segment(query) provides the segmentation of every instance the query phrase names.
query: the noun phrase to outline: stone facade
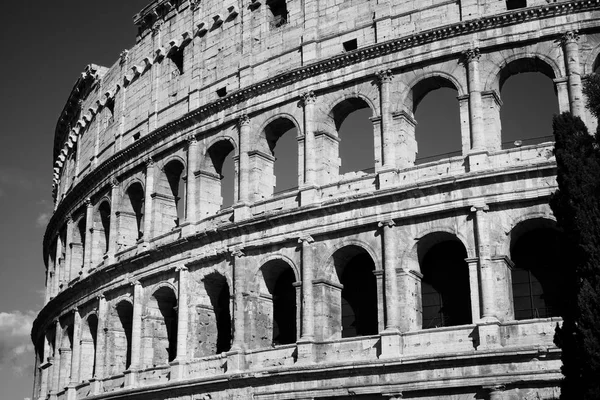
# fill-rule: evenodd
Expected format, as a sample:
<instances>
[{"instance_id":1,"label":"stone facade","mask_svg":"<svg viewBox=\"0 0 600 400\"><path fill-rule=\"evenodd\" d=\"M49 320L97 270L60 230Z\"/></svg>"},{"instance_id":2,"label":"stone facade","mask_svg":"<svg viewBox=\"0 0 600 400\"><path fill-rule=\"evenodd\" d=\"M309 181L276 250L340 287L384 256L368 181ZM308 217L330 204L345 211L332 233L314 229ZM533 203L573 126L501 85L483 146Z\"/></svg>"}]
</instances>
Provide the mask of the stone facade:
<instances>
[{"instance_id":1,"label":"stone facade","mask_svg":"<svg viewBox=\"0 0 600 400\"><path fill-rule=\"evenodd\" d=\"M34 323L32 335L36 350L35 399L357 399L556 399L560 378L560 353L551 340L560 315L559 286L551 271L570 266L558 247L560 236L547 202L556 185L551 141L502 149L500 88L507 78L519 72L541 72L554 81L560 111L571 111L595 129L595 122L582 105L581 76L597 69L600 50L600 1L493 0L431 1L355 0L231 0L155 0L133 18L140 29L136 46L124 52L110 69L90 64L77 81L57 125L54 150L55 211L44 237L47 303ZM463 154L416 164L415 109L424 95L440 86L457 89ZM367 107L372 111L373 171L340 174L339 125L350 111ZM298 160L297 188L276 194L275 142L289 128L297 128ZM232 154L235 162L234 206L222 208L221 175L224 157Z\"/></svg>"}]
</instances>

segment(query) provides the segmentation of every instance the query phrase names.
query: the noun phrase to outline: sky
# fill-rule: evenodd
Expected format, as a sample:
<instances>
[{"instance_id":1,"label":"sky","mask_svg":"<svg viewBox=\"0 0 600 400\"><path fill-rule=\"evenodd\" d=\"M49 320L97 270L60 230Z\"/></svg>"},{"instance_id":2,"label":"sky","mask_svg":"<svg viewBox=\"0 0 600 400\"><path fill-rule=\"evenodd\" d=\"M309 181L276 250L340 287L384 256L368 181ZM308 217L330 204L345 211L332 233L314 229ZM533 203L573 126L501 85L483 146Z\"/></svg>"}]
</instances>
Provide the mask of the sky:
<instances>
[{"instance_id":1,"label":"sky","mask_svg":"<svg viewBox=\"0 0 600 400\"><path fill-rule=\"evenodd\" d=\"M76 80L87 64L113 65L122 50L134 46L136 30L131 17L147 4L148 0L107 0L103 1L73 0L35 1L24 0L3 2L3 22L0 26L0 47L3 51L3 61L0 65L0 133L2 140L0 153L0 400L11 400L31 397L33 377L33 349L29 337L32 321L43 305L44 287L44 266L42 258L42 241L44 230L53 209L51 195L53 138L57 120ZM540 75L522 74L508 80L502 92L504 133L508 141L529 137L551 135L551 115L558 110L550 79ZM424 98L416 112L418 122L419 158L460 150L457 92L449 89L439 89ZM342 173L369 168L373 165L373 145L369 135L373 130L367 118L372 114L369 109L358 111L348 117L341 130ZM275 152L278 175L276 192L296 186L295 132L289 132L278 142ZM226 168L223 173L229 180L231 174Z\"/></svg>"}]
</instances>

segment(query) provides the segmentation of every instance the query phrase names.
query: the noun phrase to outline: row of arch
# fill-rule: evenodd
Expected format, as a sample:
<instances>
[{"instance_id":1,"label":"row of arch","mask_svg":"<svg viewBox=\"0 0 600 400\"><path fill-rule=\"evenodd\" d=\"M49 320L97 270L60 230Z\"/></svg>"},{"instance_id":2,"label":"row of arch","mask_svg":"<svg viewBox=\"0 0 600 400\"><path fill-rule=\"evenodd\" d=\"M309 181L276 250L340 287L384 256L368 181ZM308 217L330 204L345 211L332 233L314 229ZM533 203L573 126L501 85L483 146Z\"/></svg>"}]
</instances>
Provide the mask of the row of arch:
<instances>
[{"instance_id":1,"label":"row of arch","mask_svg":"<svg viewBox=\"0 0 600 400\"><path fill-rule=\"evenodd\" d=\"M426 235L417 242L415 252L419 279L418 304L419 327L423 329L471 324L480 317L473 314L473 298L467 250L462 240L452 233L438 231ZM511 233L510 256L514 265L511 271L511 290L515 320L560 316L562 304L560 296L560 270L567 267L567 255L562 246L561 235L551 220L536 218L519 223ZM327 329L337 338L376 335L382 331L384 315L379 311L383 296L375 271L381 268L371 250L356 244L348 244L334 251L328 262L335 273L328 294L315 301L327 302L324 322L333 325ZM252 335L244 335L248 347L267 347L294 343L299 339L300 315L299 270L283 257L267 261L259 268L257 277L247 285L251 294L246 301L247 323L251 325ZM131 367L132 341L135 297L123 295L110 301L106 316L90 313L81 323L81 358L79 376L80 381L117 375ZM141 358L139 368L144 369L167 364L177 358L178 322L178 299L176 287L168 281L153 286L152 292L143 303ZM232 343L233 290L229 280L223 273L215 271L203 277L204 289L210 301L199 314L203 320L200 328L187 335L198 336L196 346L189 350L188 358L208 356L230 351ZM73 349L74 325L72 320L64 320L60 328L60 343L53 330L47 331L45 338L48 355L60 360L60 387L67 385L72 378L69 372L73 360L63 356ZM104 376L97 376L98 346L103 346ZM102 344L98 344L98 329L103 326L106 334ZM44 343L37 343L38 358L44 359ZM99 324L99 319L106 319L105 323Z\"/></svg>"}]
</instances>

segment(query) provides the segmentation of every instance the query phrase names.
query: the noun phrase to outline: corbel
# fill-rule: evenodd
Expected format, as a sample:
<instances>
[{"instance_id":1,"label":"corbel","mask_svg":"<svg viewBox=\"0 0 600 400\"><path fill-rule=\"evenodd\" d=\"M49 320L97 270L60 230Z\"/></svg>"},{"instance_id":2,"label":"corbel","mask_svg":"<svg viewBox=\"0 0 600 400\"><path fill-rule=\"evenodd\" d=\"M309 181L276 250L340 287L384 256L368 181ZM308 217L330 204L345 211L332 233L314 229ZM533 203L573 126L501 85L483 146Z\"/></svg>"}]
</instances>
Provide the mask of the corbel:
<instances>
[{"instance_id":1,"label":"corbel","mask_svg":"<svg viewBox=\"0 0 600 400\"><path fill-rule=\"evenodd\" d=\"M149 57L144 57L143 61L144 63L144 67L143 71L144 71L150 68L153 64L153 60Z\"/></svg>"},{"instance_id":2,"label":"corbel","mask_svg":"<svg viewBox=\"0 0 600 400\"><path fill-rule=\"evenodd\" d=\"M204 36L208 31L207 25L206 22L202 21L196 25L197 29L196 35L199 36Z\"/></svg>"},{"instance_id":3,"label":"corbel","mask_svg":"<svg viewBox=\"0 0 600 400\"><path fill-rule=\"evenodd\" d=\"M248 7L251 11L253 11L260 7L263 4L258 0L251 0L251 2Z\"/></svg>"},{"instance_id":4,"label":"corbel","mask_svg":"<svg viewBox=\"0 0 600 400\"><path fill-rule=\"evenodd\" d=\"M159 62L165 57L165 51L163 47L159 47L159 48L155 50L155 54L154 63Z\"/></svg>"},{"instance_id":5,"label":"corbel","mask_svg":"<svg viewBox=\"0 0 600 400\"><path fill-rule=\"evenodd\" d=\"M191 33L188 31L186 31L181 35L182 37L181 47L185 47L186 46L191 42L193 37Z\"/></svg>"},{"instance_id":6,"label":"corbel","mask_svg":"<svg viewBox=\"0 0 600 400\"><path fill-rule=\"evenodd\" d=\"M216 27L220 26L224 22L222 17L221 14L217 14L213 16L213 20L214 22L213 26Z\"/></svg>"},{"instance_id":7,"label":"corbel","mask_svg":"<svg viewBox=\"0 0 600 400\"><path fill-rule=\"evenodd\" d=\"M169 41L169 46L170 46L169 50L167 54L167 57L172 57L179 49L179 44L177 39L173 39Z\"/></svg>"},{"instance_id":8,"label":"corbel","mask_svg":"<svg viewBox=\"0 0 600 400\"><path fill-rule=\"evenodd\" d=\"M239 13L238 7L236 5L232 5L227 8L228 12L228 15L227 20L231 21L237 17Z\"/></svg>"}]
</instances>

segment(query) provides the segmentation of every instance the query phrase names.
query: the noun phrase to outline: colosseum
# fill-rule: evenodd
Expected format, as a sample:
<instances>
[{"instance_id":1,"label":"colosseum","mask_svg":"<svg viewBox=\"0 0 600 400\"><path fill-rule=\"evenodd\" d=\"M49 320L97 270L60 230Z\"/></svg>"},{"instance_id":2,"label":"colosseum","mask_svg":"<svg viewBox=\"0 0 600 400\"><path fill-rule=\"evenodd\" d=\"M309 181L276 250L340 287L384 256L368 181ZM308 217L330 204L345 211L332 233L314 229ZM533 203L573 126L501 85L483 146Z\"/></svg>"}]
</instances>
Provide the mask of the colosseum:
<instances>
[{"instance_id":1,"label":"colosseum","mask_svg":"<svg viewBox=\"0 0 600 400\"><path fill-rule=\"evenodd\" d=\"M76 81L56 126L53 159L55 210L45 233L46 301L31 330L36 352L34 399L273 400L278 399L395 400L400 398L458 400L558 399L560 389L560 351L552 342L561 311L559 268L568 268L568 259L557 247L561 236L547 202L557 183L552 138L504 146L501 113L501 87L514 75L525 72L543 73L556 95L557 110L573 112L595 130L596 123L583 105L582 77L600 67L600 0L154 0L133 17L138 30L135 46L121 54L110 68L90 64ZM421 99L440 87L456 91L460 153L429 159L420 158L416 111ZM368 110L369 170L343 172L341 124L356 110ZM281 174L276 144L283 139L292 140L296 168L287 191L275 191L277 180L291 179ZM233 165L227 181L225 164Z\"/></svg>"}]
</instances>

